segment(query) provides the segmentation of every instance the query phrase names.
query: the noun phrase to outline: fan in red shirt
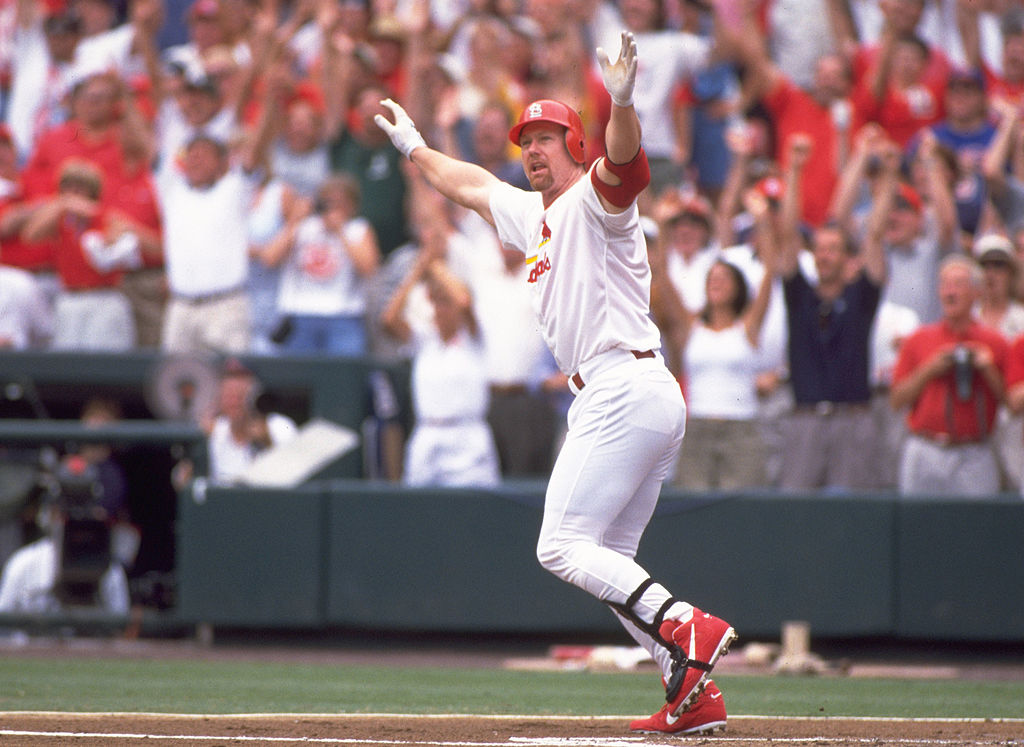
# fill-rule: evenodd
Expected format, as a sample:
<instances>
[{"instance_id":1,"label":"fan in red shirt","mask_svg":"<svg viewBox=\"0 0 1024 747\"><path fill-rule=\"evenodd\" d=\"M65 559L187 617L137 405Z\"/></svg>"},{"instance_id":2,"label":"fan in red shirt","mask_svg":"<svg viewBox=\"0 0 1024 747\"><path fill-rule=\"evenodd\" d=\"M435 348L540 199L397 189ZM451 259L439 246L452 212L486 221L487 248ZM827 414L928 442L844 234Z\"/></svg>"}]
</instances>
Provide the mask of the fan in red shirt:
<instances>
[{"instance_id":1,"label":"fan in red shirt","mask_svg":"<svg viewBox=\"0 0 1024 747\"><path fill-rule=\"evenodd\" d=\"M957 19L967 65L972 69L984 71L986 89L991 98L1006 99L1018 106L1024 106L1024 15L1018 11L1005 14L999 21L1002 39L1001 72L996 71L986 64L981 52L981 38L979 26L980 5L968 2L959 2L957 6Z\"/></svg>"},{"instance_id":2,"label":"fan in red shirt","mask_svg":"<svg viewBox=\"0 0 1024 747\"><path fill-rule=\"evenodd\" d=\"M1010 411L1016 414L1024 413L1024 334L1013 340L1008 357L1006 385L1007 386L1006 401ZM1024 495L1024 474L1018 476L1021 486L1022 495Z\"/></svg>"},{"instance_id":3,"label":"fan in red shirt","mask_svg":"<svg viewBox=\"0 0 1024 747\"><path fill-rule=\"evenodd\" d=\"M887 27L883 34L878 56L854 89L854 130L868 122L877 122L901 148L905 148L919 130L940 120L943 116L943 99L949 67L940 75L929 69L931 51L925 42L914 34L897 35Z\"/></svg>"},{"instance_id":4,"label":"fan in red shirt","mask_svg":"<svg viewBox=\"0 0 1024 747\"><path fill-rule=\"evenodd\" d=\"M0 124L0 263L38 274L53 271L54 249L52 242L30 243L21 240L20 232L34 206L25 199L21 177L17 165L17 154L11 133L6 124Z\"/></svg>"},{"instance_id":5,"label":"fan in red shirt","mask_svg":"<svg viewBox=\"0 0 1024 747\"><path fill-rule=\"evenodd\" d=\"M114 351L131 349L137 340L130 305L120 288L123 270L141 267L141 241L133 234L122 233L112 240L113 212L102 200L104 190L103 175L93 163L71 159L65 162L59 173L57 193L41 203L28 220L23 230L23 237L29 241L56 239L56 266L61 288L55 301L55 334L52 345L56 349L101 350Z\"/></svg>"},{"instance_id":6,"label":"fan in red shirt","mask_svg":"<svg viewBox=\"0 0 1024 747\"><path fill-rule=\"evenodd\" d=\"M775 125L776 159L784 170L788 164L788 150L786 146L797 133L809 136L814 145L813 155L804 168L801 179L802 219L813 227L825 224L830 203L848 146L848 135L850 124L850 105L847 99L851 86L851 70L844 57L838 54L826 55L817 60L812 89L805 91L788 78L770 57L766 38L753 14L749 10L744 19L743 33L732 40L747 70L744 81L744 92L749 99L759 99L770 114Z\"/></svg>"},{"instance_id":7,"label":"fan in red shirt","mask_svg":"<svg viewBox=\"0 0 1024 747\"><path fill-rule=\"evenodd\" d=\"M1007 366L1008 344L998 332L979 323L972 313L982 285L981 269L974 260L959 254L944 259L939 275L939 294L944 316L939 322L923 325L904 340L893 373L890 399L894 410L909 407L907 422L910 431L901 459L899 486L903 494L964 495L986 496L1000 491L1000 475L991 441L998 406L1004 395L1004 375Z\"/></svg>"},{"instance_id":8,"label":"fan in red shirt","mask_svg":"<svg viewBox=\"0 0 1024 747\"><path fill-rule=\"evenodd\" d=\"M40 136L21 177L25 195L30 200L56 193L61 166L70 158L94 163L102 175L104 188L109 193L116 193L121 183L135 176L140 169L145 171L152 148L152 138L148 127L135 106L131 92L115 72L104 71L88 74L72 88L70 105L72 117L69 121L50 129Z\"/></svg>"}]
</instances>

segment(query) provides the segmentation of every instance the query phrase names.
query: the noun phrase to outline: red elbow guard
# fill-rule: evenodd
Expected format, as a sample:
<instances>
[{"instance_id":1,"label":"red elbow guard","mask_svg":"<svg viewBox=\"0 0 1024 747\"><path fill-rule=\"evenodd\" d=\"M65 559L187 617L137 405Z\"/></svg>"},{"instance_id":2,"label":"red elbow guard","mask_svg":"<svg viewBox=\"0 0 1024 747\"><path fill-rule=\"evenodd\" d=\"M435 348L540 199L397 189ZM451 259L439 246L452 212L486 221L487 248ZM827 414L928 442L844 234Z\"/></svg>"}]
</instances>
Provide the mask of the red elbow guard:
<instances>
[{"instance_id":1,"label":"red elbow guard","mask_svg":"<svg viewBox=\"0 0 1024 747\"><path fill-rule=\"evenodd\" d=\"M598 177L597 168L591 169L591 181L596 191L609 202L618 207L627 207L650 182L650 169L645 150L641 147L636 156L629 162L625 164L615 164L605 155L604 164L608 171L620 179L621 183L616 186L607 184Z\"/></svg>"}]
</instances>

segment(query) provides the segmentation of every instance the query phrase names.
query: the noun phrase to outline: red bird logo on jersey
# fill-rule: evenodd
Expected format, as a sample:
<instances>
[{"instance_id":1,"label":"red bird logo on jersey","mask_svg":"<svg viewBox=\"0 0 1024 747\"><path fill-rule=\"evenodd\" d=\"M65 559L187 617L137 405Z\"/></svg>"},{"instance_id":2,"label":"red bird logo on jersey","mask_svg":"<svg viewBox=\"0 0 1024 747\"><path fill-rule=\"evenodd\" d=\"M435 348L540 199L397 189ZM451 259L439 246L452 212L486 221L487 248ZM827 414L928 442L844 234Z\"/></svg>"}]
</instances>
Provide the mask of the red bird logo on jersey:
<instances>
[{"instance_id":1,"label":"red bird logo on jersey","mask_svg":"<svg viewBox=\"0 0 1024 747\"><path fill-rule=\"evenodd\" d=\"M551 269L551 263L547 256L542 257L538 254L527 258L527 266L532 265L528 279L528 283L535 283L543 273ZM545 220L542 223L541 240L538 249L548 242L551 238L552 233Z\"/></svg>"}]
</instances>

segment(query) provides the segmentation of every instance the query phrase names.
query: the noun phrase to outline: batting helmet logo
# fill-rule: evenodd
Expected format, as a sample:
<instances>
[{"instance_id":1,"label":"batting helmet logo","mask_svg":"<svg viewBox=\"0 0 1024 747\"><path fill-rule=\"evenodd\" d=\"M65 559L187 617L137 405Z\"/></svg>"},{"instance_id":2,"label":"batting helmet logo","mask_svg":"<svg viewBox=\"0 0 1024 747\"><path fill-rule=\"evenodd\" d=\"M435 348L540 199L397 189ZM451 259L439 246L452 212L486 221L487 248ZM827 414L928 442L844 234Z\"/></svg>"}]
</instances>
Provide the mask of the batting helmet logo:
<instances>
[{"instance_id":1,"label":"batting helmet logo","mask_svg":"<svg viewBox=\"0 0 1024 747\"><path fill-rule=\"evenodd\" d=\"M545 122L560 125L566 128L565 140L567 148L572 158L579 163L584 163L584 132L582 119L578 113L566 104L553 100L543 99L531 103L523 112L518 121L511 129L509 133L509 140L518 146L522 129L527 125L536 122Z\"/></svg>"}]
</instances>

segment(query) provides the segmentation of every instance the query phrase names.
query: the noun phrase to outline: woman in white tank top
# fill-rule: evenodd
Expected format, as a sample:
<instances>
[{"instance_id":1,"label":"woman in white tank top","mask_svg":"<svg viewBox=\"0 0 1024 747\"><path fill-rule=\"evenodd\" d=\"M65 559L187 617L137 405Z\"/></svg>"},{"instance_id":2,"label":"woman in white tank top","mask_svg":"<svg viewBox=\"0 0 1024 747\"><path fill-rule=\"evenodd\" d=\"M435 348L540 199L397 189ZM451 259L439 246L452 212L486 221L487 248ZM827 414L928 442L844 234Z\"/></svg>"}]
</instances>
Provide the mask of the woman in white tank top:
<instances>
[{"instance_id":1,"label":"woman in white tank top","mask_svg":"<svg viewBox=\"0 0 1024 747\"><path fill-rule=\"evenodd\" d=\"M665 272L665 257L661 247L650 248L652 271L652 309L665 338L666 356L683 384L687 403L687 431L672 484L688 490L732 490L765 485L765 449L757 418L758 407L757 378L762 367L758 340L767 309L776 268L777 238L768 204L755 206L757 223L755 239L767 270L752 300L744 276L737 267L719 258L710 268L705 282L706 304L698 315L687 310Z\"/></svg>"}]
</instances>

